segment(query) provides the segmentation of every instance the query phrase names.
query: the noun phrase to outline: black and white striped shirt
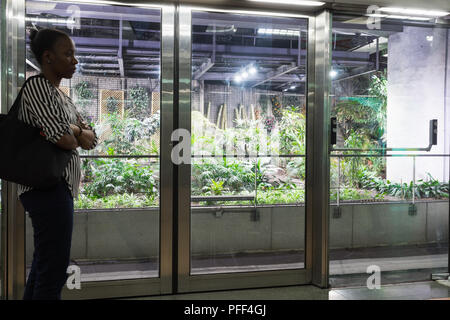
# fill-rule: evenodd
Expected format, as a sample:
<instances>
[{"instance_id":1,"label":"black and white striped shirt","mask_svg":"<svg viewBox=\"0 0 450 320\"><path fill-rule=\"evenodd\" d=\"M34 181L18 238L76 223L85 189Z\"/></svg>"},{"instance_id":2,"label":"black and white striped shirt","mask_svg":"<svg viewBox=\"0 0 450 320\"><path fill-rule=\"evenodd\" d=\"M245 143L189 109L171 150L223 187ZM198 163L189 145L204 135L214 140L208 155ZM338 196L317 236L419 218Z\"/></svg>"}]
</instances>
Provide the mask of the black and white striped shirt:
<instances>
[{"instance_id":1,"label":"black and white striped shirt","mask_svg":"<svg viewBox=\"0 0 450 320\"><path fill-rule=\"evenodd\" d=\"M19 119L26 123L35 127L41 128L43 133L48 141L55 143L66 133L73 133L69 124L80 124L83 119L70 98L54 86L41 74L28 81L23 90L21 103L21 107L19 113ZM72 156L63 174L63 177L67 183L72 195L75 200L78 196L81 172L80 165L80 158L77 150L72 150ZM18 184L18 196L34 188L31 187ZM97 135L95 135L94 148L98 141Z\"/></svg>"}]
</instances>

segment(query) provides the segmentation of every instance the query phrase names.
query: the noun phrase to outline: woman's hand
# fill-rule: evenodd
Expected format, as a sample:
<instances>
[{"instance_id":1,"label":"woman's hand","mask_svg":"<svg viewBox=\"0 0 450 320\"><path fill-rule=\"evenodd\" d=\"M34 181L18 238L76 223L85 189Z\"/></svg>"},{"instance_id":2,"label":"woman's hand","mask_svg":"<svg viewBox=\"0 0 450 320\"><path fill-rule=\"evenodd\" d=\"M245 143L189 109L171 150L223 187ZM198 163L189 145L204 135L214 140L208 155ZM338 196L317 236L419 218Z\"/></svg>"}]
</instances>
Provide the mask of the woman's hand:
<instances>
[{"instance_id":1,"label":"woman's hand","mask_svg":"<svg viewBox=\"0 0 450 320\"><path fill-rule=\"evenodd\" d=\"M94 148L95 135L93 131L91 130L83 129L81 133L82 134L77 137L76 137L78 142L82 149L86 150L90 150Z\"/></svg>"}]
</instances>

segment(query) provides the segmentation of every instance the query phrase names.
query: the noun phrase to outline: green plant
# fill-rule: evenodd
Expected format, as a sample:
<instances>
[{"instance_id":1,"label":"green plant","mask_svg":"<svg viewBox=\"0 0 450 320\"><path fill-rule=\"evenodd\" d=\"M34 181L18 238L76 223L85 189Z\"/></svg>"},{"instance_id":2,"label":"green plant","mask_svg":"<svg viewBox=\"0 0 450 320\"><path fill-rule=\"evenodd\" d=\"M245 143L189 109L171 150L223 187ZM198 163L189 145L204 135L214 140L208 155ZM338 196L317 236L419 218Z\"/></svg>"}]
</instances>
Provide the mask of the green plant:
<instances>
[{"instance_id":1,"label":"green plant","mask_svg":"<svg viewBox=\"0 0 450 320\"><path fill-rule=\"evenodd\" d=\"M92 90L92 86L90 82L86 81L82 81L77 84L74 87L77 98L76 102L75 103L81 115L86 119L89 117L88 107L92 104L92 99L94 98L94 94Z\"/></svg>"},{"instance_id":2,"label":"green plant","mask_svg":"<svg viewBox=\"0 0 450 320\"><path fill-rule=\"evenodd\" d=\"M129 108L129 112L130 116L141 120L147 118L150 113L149 102L150 101L149 94L146 88L137 86L129 90L129 94L132 102Z\"/></svg>"},{"instance_id":3,"label":"green plant","mask_svg":"<svg viewBox=\"0 0 450 320\"><path fill-rule=\"evenodd\" d=\"M287 188L284 186L277 187L271 187L257 193L257 200L258 204L286 204L305 203L305 193L304 189Z\"/></svg>"},{"instance_id":4,"label":"green plant","mask_svg":"<svg viewBox=\"0 0 450 320\"><path fill-rule=\"evenodd\" d=\"M159 204L159 199L154 195L130 194L123 194L111 195L100 198L96 198L84 194L80 194L78 198L74 202L74 207L76 210L89 209L98 209L121 208L134 208L153 207L157 207Z\"/></svg>"},{"instance_id":5,"label":"green plant","mask_svg":"<svg viewBox=\"0 0 450 320\"><path fill-rule=\"evenodd\" d=\"M84 186L84 190L87 195L94 198L98 198L114 194L139 193L154 195L158 193L156 179L153 175L153 170L149 167L139 163L135 160L128 160L108 159L95 159L91 167L92 173L92 181Z\"/></svg>"},{"instance_id":6,"label":"green plant","mask_svg":"<svg viewBox=\"0 0 450 320\"><path fill-rule=\"evenodd\" d=\"M224 190L224 186L223 188L224 181L219 181L211 180L211 184L202 189L206 190L205 194L219 195L223 195L222 194Z\"/></svg>"},{"instance_id":7,"label":"green plant","mask_svg":"<svg viewBox=\"0 0 450 320\"><path fill-rule=\"evenodd\" d=\"M155 146L151 146L150 137L159 129L160 121L159 111L151 116L142 120L128 117L128 113L125 111L124 118L120 117L117 113L109 114L106 117L104 122L97 125L96 128L97 134L101 134L104 130L111 129L111 134L107 135L104 141L97 149L100 152L108 152L108 150L113 150L119 154L126 154L137 155L155 151Z\"/></svg>"},{"instance_id":8,"label":"green plant","mask_svg":"<svg viewBox=\"0 0 450 320\"><path fill-rule=\"evenodd\" d=\"M106 104L107 112L110 114L116 113L120 110L118 110L119 104L119 100L112 96L109 96L106 100Z\"/></svg>"},{"instance_id":9,"label":"green plant","mask_svg":"<svg viewBox=\"0 0 450 320\"><path fill-rule=\"evenodd\" d=\"M214 160L203 160L199 163L194 163L192 166L192 192L197 195L203 192L211 191L211 181L218 183L222 182L220 186L222 192L226 190L235 194L243 192L254 192L255 188L255 170L256 172L256 183L259 184L265 181L266 178L264 176L260 160L256 163L248 161L234 161L230 162L225 158Z\"/></svg>"},{"instance_id":10,"label":"green plant","mask_svg":"<svg viewBox=\"0 0 450 320\"><path fill-rule=\"evenodd\" d=\"M409 199L412 198L413 192L416 199L427 198L431 198L440 199L449 197L449 183L442 183L435 179L428 173L428 180L419 179L414 186L413 181L401 183L394 183L388 180L383 180L376 176L373 172L361 171L359 174L359 179L361 182L362 187L376 191L382 194L396 197Z\"/></svg>"}]
</instances>

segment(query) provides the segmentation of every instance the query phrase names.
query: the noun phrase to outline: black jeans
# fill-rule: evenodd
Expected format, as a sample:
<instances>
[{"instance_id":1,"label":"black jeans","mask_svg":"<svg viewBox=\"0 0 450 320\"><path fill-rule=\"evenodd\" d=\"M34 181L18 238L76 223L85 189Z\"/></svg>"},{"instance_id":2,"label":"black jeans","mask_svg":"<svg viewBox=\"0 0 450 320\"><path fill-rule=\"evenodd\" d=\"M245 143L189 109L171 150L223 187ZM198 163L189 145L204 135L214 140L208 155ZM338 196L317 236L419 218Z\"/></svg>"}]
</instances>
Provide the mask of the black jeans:
<instances>
[{"instance_id":1,"label":"black jeans","mask_svg":"<svg viewBox=\"0 0 450 320\"><path fill-rule=\"evenodd\" d=\"M20 200L31 219L34 232L34 252L31 270L27 281L23 298L25 300L61 300L61 291L66 282L68 276L67 271L70 260L70 254L73 224L73 215L74 209L73 202L73 198L67 186L66 182L62 182L55 186L44 191L40 190L33 190L26 192L20 196Z\"/></svg>"}]
</instances>

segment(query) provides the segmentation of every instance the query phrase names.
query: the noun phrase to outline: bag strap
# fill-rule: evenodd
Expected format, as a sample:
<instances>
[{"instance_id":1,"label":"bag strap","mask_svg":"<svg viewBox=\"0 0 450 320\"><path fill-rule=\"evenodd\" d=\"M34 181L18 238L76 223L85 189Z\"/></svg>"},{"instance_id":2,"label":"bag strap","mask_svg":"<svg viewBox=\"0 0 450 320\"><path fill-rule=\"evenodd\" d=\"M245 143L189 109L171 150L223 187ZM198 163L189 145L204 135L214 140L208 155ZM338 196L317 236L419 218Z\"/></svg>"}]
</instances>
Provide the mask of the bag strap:
<instances>
[{"instance_id":1,"label":"bag strap","mask_svg":"<svg viewBox=\"0 0 450 320\"><path fill-rule=\"evenodd\" d=\"M19 109L21 105L21 99L23 91L27 83L31 80L35 78L41 77L45 77L41 74L40 74L28 78L22 86L11 108L8 113L8 117L15 117L17 120L18 118Z\"/></svg>"}]
</instances>

